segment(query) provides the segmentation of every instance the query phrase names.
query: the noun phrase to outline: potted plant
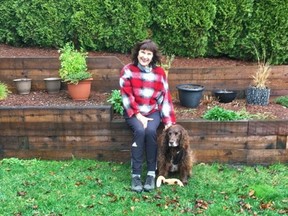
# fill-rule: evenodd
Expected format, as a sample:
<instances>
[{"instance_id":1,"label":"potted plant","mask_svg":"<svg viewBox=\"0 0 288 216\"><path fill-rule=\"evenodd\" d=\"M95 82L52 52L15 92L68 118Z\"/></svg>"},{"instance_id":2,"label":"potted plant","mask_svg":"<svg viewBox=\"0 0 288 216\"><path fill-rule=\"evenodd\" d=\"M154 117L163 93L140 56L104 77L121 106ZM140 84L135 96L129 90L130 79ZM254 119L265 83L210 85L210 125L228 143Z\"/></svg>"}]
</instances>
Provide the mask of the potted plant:
<instances>
[{"instance_id":1,"label":"potted plant","mask_svg":"<svg viewBox=\"0 0 288 216\"><path fill-rule=\"evenodd\" d=\"M7 98L9 93L10 93L10 92L7 85L4 83L0 82L0 100L3 100Z\"/></svg>"},{"instance_id":2,"label":"potted plant","mask_svg":"<svg viewBox=\"0 0 288 216\"><path fill-rule=\"evenodd\" d=\"M252 76L253 80L253 84L249 86L246 91L246 98L247 104L260 105L267 105L269 104L270 92L270 88L267 87L268 79L270 75L271 69L269 62L265 60L265 49L263 53L264 57L262 61L260 60L258 52L256 48L255 49L258 61L258 67L255 74Z\"/></svg>"},{"instance_id":3,"label":"potted plant","mask_svg":"<svg viewBox=\"0 0 288 216\"><path fill-rule=\"evenodd\" d=\"M204 86L195 84L180 84L175 87L178 89L179 100L181 105L187 107L192 108L196 108L199 104L203 94Z\"/></svg>"},{"instance_id":4,"label":"potted plant","mask_svg":"<svg viewBox=\"0 0 288 216\"><path fill-rule=\"evenodd\" d=\"M18 78L13 80L16 85L16 87L18 94L24 95L25 94L29 94L31 89L31 84L32 80L29 78Z\"/></svg>"},{"instance_id":5,"label":"potted plant","mask_svg":"<svg viewBox=\"0 0 288 216\"><path fill-rule=\"evenodd\" d=\"M68 92L73 100L86 100L89 98L91 89L92 75L87 69L87 64L86 59L88 54L82 50L80 51L76 50L73 44L71 42L66 44L64 47L60 49L60 54L59 58L61 65L60 64L59 74L62 80L67 83Z\"/></svg>"}]
</instances>

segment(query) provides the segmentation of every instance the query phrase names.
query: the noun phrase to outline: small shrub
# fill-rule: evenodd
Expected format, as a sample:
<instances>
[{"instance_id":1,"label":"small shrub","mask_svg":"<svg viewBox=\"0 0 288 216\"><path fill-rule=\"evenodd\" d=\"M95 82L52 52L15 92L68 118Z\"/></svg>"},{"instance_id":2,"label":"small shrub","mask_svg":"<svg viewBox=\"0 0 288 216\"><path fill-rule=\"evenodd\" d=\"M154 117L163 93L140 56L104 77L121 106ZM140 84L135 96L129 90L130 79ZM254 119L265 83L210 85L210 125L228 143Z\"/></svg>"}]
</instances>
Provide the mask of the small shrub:
<instances>
[{"instance_id":1,"label":"small shrub","mask_svg":"<svg viewBox=\"0 0 288 216\"><path fill-rule=\"evenodd\" d=\"M107 102L111 103L113 107L113 109L115 112L121 114L119 115L123 115L124 111L123 105L122 102L122 97L120 91L121 90L112 90L111 94L110 95L107 100Z\"/></svg>"},{"instance_id":2,"label":"small shrub","mask_svg":"<svg viewBox=\"0 0 288 216\"><path fill-rule=\"evenodd\" d=\"M218 106L216 106L206 111L202 116L202 118L208 120L227 121L240 120L247 119L251 116L248 115L250 114L245 111L240 111L238 112L230 110L225 109Z\"/></svg>"},{"instance_id":3,"label":"small shrub","mask_svg":"<svg viewBox=\"0 0 288 216\"><path fill-rule=\"evenodd\" d=\"M266 113L261 113L251 114L244 109L240 110L241 111L236 111L225 109L221 107L217 106L216 106L206 111L202 116L202 118L206 120L226 121L244 120L255 119L261 120L270 119L275 119L276 117L270 113L264 112Z\"/></svg>"},{"instance_id":4,"label":"small shrub","mask_svg":"<svg viewBox=\"0 0 288 216\"><path fill-rule=\"evenodd\" d=\"M279 97L276 98L275 101L277 104L282 104L280 105L284 106L288 108L288 94L287 96L283 96Z\"/></svg>"},{"instance_id":5,"label":"small shrub","mask_svg":"<svg viewBox=\"0 0 288 216\"><path fill-rule=\"evenodd\" d=\"M9 93L10 93L10 92L7 85L4 83L0 82L0 100L3 100L7 98Z\"/></svg>"}]
</instances>

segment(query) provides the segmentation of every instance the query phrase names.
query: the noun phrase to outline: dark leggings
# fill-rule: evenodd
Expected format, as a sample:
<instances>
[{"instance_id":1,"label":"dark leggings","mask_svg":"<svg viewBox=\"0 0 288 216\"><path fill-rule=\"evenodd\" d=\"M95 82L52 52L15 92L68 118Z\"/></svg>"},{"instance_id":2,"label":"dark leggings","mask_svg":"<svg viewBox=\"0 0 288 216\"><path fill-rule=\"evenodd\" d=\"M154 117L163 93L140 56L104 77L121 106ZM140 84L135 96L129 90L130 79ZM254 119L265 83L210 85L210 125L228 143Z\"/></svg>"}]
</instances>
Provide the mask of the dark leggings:
<instances>
[{"instance_id":1,"label":"dark leggings","mask_svg":"<svg viewBox=\"0 0 288 216\"><path fill-rule=\"evenodd\" d=\"M132 174L137 174L141 175L142 170L143 156L146 148L147 171L156 171L157 155L157 148L158 150L157 141L157 128L159 127L161 119L159 112L155 112L145 117L154 119L149 121L146 129L144 129L142 123L133 115L130 119L126 114L124 115L127 125L132 129L133 135L133 140L131 146L131 158Z\"/></svg>"}]
</instances>

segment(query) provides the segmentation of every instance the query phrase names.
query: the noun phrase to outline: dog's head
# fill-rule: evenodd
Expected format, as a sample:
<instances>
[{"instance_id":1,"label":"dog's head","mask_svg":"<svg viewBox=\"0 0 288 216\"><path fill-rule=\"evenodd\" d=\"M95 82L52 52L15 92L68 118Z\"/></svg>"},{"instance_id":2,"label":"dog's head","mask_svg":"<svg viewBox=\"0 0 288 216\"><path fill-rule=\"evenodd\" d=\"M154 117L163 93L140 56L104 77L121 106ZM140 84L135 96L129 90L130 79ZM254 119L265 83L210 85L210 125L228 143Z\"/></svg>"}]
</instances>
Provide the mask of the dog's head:
<instances>
[{"instance_id":1,"label":"dog's head","mask_svg":"<svg viewBox=\"0 0 288 216\"><path fill-rule=\"evenodd\" d=\"M188 138L188 134L186 130L180 125L176 124L177 125L173 125L168 128L165 133L166 133L167 146L168 145L170 147L182 147L182 146L184 143L184 139L186 139Z\"/></svg>"}]
</instances>

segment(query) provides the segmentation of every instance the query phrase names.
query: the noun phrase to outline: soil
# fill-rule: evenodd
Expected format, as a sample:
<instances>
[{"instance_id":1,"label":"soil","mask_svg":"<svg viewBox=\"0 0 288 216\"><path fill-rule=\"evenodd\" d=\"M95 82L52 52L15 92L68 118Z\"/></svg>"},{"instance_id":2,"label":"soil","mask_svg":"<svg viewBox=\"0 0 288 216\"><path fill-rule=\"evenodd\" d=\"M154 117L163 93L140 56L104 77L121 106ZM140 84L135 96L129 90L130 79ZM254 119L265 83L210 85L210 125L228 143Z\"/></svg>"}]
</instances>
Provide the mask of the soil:
<instances>
[{"instance_id":1,"label":"soil","mask_svg":"<svg viewBox=\"0 0 288 216\"><path fill-rule=\"evenodd\" d=\"M271 119L288 119L288 109L280 105L275 103L273 98L271 98L270 103L266 106L247 105L244 99L237 99L229 103L219 103L214 96L205 96L198 107L194 109L181 106L178 99L174 99L173 101L177 119L200 119L204 112L215 105L228 109L236 111L245 110L252 114L256 114L262 118ZM55 98L55 94L49 94L45 91L38 91L32 92L28 95L9 94L8 98L4 100L0 100L0 106L85 106L107 104L107 98L109 97L109 93L105 93L105 94L92 91L88 101L76 102L71 100L65 90L61 90ZM193 59L181 57L175 57L171 67L206 67L229 66L238 66L253 65L254 63L222 58L195 58ZM25 48L13 47L8 45L0 44L0 57L39 56L58 56L59 54L56 49L31 48ZM130 58L129 54L110 53L100 52L89 52L89 56L116 56L125 64L130 62Z\"/></svg>"}]
</instances>

